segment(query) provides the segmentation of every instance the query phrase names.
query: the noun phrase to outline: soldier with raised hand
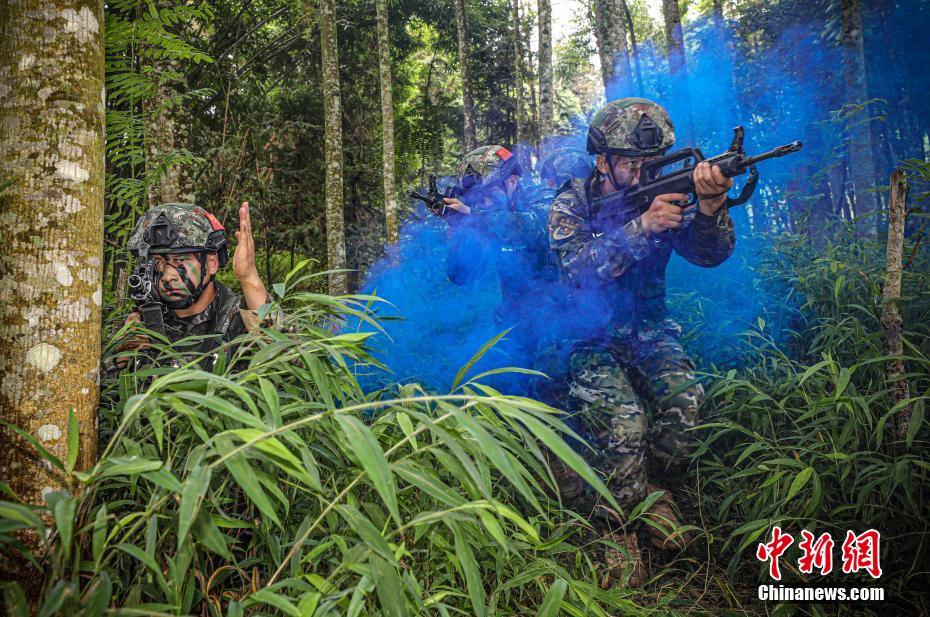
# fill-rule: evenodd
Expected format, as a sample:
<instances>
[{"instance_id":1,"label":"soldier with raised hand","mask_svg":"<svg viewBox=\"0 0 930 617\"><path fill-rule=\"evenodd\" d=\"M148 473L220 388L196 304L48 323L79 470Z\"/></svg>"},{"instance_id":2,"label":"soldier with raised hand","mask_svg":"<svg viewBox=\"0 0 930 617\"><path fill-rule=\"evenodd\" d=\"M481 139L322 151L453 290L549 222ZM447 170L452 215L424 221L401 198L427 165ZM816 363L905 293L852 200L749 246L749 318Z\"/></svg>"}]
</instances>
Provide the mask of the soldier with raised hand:
<instances>
[{"instance_id":1,"label":"soldier with raised hand","mask_svg":"<svg viewBox=\"0 0 930 617\"><path fill-rule=\"evenodd\" d=\"M662 476L666 487L676 483L686 464L689 450L687 430L695 425L704 390L694 375L694 365L679 343L681 328L670 316L665 304L665 270L673 250L693 264L714 268L731 255L736 238L725 204L732 181L703 161L693 171L699 202L696 208L681 210L689 195L673 194L657 196L645 213L621 226L600 218L592 199L637 185L644 162L665 153L675 142L674 126L666 110L654 102L636 97L611 101L592 118L588 135L588 153L596 155L595 170L587 179L574 179L564 185L550 207L548 225L549 244L557 255L562 277L579 297L595 297L602 324L587 339L574 341L567 355L568 384L562 404L576 414L596 454L590 463L607 477L607 485L627 512L659 486L652 482ZM686 534L668 532L679 526L671 496L667 493L653 507L651 517L665 532L647 526L655 545L665 548L685 545ZM644 574L638 540L634 530L621 539L628 551L614 556L613 565L632 568L631 584L642 582Z\"/></svg>"},{"instance_id":2,"label":"soldier with raised hand","mask_svg":"<svg viewBox=\"0 0 930 617\"><path fill-rule=\"evenodd\" d=\"M255 250L248 203L244 201L239 210L240 229L235 233L238 243L233 258L233 269L242 291L241 295L234 293L214 278L229 259L224 227L214 215L199 206L181 203L162 204L149 209L138 221L126 245L135 257L150 256L154 261L152 284L157 298L153 304L160 308L161 318L157 326L169 341L176 342L188 337L197 337L194 347L184 349L192 354L204 354L258 326L257 309L270 300L255 264ZM147 335L136 334L123 343L117 352L146 349L151 344ZM119 356L110 368L123 369L127 364L127 357ZM127 322L140 323L144 321L138 310L128 315ZM205 363L212 366L212 358ZM152 329L154 324L144 323Z\"/></svg>"}]
</instances>

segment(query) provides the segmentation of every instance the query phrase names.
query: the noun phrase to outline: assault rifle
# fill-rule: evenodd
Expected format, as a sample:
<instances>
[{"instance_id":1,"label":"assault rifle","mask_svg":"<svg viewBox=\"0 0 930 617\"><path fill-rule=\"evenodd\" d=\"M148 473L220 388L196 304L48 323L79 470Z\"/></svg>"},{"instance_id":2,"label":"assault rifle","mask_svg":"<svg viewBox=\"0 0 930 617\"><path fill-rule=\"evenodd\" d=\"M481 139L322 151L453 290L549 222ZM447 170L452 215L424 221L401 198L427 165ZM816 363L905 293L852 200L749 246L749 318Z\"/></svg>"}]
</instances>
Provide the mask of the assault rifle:
<instances>
[{"instance_id":1,"label":"assault rifle","mask_svg":"<svg viewBox=\"0 0 930 617\"><path fill-rule=\"evenodd\" d=\"M413 190L409 191L408 195L412 198L422 201L429 210L434 214L441 217L445 215L448 209L448 205L444 202L444 198L456 198L460 197L462 193L457 185L447 187L441 194L437 186L437 177L431 173L428 178L428 191L425 195Z\"/></svg>"},{"instance_id":2,"label":"assault rifle","mask_svg":"<svg viewBox=\"0 0 930 617\"><path fill-rule=\"evenodd\" d=\"M706 159L699 148L686 148L644 163L640 175L640 184L592 200L592 211L598 219L624 224L640 216L648 210L654 198L660 195L675 193L691 194L691 199L686 203L680 204L683 209L694 205L698 199L693 179L693 172L698 163L705 160L712 165L718 166L725 177L730 178L744 174L748 169L750 173L738 197L727 199L726 207L742 205L748 201L755 189L758 181L758 174L754 165L762 161L787 155L801 150L802 142L795 141L756 156L747 156L744 149L744 127L738 126L733 129L734 135L731 145L724 153ZM665 172L666 168L674 166L674 170Z\"/></svg>"},{"instance_id":3,"label":"assault rifle","mask_svg":"<svg viewBox=\"0 0 930 617\"><path fill-rule=\"evenodd\" d=\"M165 332L164 319L164 307L157 292L158 278L155 268L155 262L154 257L148 254L150 245L143 238L140 242L138 265L127 281L130 299L134 302L141 315L144 324L146 328L164 336Z\"/></svg>"}]
</instances>

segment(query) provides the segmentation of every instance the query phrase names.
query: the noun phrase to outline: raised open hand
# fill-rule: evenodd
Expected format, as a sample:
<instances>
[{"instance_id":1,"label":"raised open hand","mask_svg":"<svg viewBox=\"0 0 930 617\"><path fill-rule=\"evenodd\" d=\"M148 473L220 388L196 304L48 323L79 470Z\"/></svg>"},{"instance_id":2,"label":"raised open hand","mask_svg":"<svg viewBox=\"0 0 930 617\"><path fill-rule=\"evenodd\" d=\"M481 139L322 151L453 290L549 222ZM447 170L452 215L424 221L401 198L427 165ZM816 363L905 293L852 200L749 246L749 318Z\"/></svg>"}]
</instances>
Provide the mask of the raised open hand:
<instances>
[{"instance_id":1,"label":"raised open hand","mask_svg":"<svg viewBox=\"0 0 930 617\"><path fill-rule=\"evenodd\" d=\"M240 284L255 281L259 276L255 261L255 245L252 233L249 208L248 202L243 202L239 211L239 230L235 233L237 244L233 258L233 267L234 273Z\"/></svg>"}]
</instances>

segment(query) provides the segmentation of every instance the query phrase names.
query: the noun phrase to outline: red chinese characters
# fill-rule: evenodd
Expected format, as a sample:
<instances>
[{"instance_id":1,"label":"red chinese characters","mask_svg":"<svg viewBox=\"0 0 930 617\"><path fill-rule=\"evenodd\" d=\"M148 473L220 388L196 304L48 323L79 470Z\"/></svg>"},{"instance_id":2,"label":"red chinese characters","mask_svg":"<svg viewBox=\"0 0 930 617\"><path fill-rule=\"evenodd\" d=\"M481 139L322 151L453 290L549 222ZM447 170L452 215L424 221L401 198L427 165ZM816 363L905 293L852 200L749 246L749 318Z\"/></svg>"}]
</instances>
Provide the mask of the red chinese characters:
<instances>
[{"instance_id":1,"label":"red chinese characters","mask_svg":"<svg viewBox=\"0 0 930 617\"><path fill-rule=\"evenodd\" d=\"M779 568L778 559L794 541L790 534L783 534L779 526L773 526L772 541L768 543L762 543L758 545L756 556L761 561L770 560L769 568L770 576L775 580L781 580L781 573Z\"/></svg>"},{"instance_id":2,"label":"red chinese characters","mask_svg":"<svg viewBox=\"0 0 930 617\"><path fill-rule=\"evenodd\" d=\"M873 578L879 578L882 573L880 562L880 534L877 530L871 529L857 535L851 530L847 531L846 538L842 546L842 570L844 574L855 573L865 569Z\"/></svg>"},{"instance_id":3,"label":"red chinese characters","mask_svg":"<svg viewBox=\"0 0 930 617\"><path fill-rule=\"evenodd\" d=\"M834 546L834 542L830 533L823 533L814 541L815 535L806 530L801 530L802 539L799 544L802 554L798 561L800 573L812 574L814 566L819 570L821 575L829 574L833 570L832 550Z\"/></svg>"}]
</instances>

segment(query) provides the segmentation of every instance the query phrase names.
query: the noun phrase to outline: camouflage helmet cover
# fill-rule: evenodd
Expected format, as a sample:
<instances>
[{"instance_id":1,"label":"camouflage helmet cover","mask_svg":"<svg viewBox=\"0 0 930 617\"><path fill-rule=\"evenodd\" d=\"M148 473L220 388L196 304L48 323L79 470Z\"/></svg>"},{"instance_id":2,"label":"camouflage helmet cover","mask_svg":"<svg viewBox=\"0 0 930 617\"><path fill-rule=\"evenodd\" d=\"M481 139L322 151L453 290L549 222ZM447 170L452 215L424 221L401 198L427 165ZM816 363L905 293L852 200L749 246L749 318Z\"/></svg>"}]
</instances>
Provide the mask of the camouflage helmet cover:
<instances>
[{"instance_id":1,"label":"camouflage helmet cover","mask_svg":"<svg viewBox=\"0 0 930 617\"><path fill-rule=\"evenodd\" d=\"M667 111L660 105L647 99L627 97L610 102L594 115L589 126L587 149L592 154L604 154L608 153L629 156L649 156L662 154L675 143L674 126Z\"/></svg>"},{"instance_id":2,"label":"camouflage helmet cover","mask_svg":"<svg viewBox=\"0 0 930 617\"><path fill-rule=\"evenodd\" d=\"M199 206L182 203L169 203L150 208L139 220L129 237L127 247L134 255L138 255L143 243L147 243L152 254L164 253L214 252L218 254L221 268L226 263L228 256L224 227L214 215ZM161 234L146 234L155 226L163 226L165 232Z\"/></svg>"},{"instance_id":3,"label":"camouflage helmet cover","mask_svg":"<svg viewBox=\"0 0 930 617\"><path fill-rule=\"evenodd\" d=\"M512 175L522 176L522 171L516 158L511 152L502 146L494 144L480 147L466 154L461 161L458 176L460 187L466 191L477 187L484 186L503 180Z\"/></svg>"},{"instance_id":4,"label":"camouflage helmet cover","mask_svg":"<svg viewBox=\"0 0 930 617\"><path fill-rule=\"evenodd\" d=\"M593 163L589 154L579 148L557 148L544 157L540 166L540 174L543 180L551 179L555 181L556 185L560 185L573 178L587 178L593 168Z\"/></svg>"}]
</instances>

